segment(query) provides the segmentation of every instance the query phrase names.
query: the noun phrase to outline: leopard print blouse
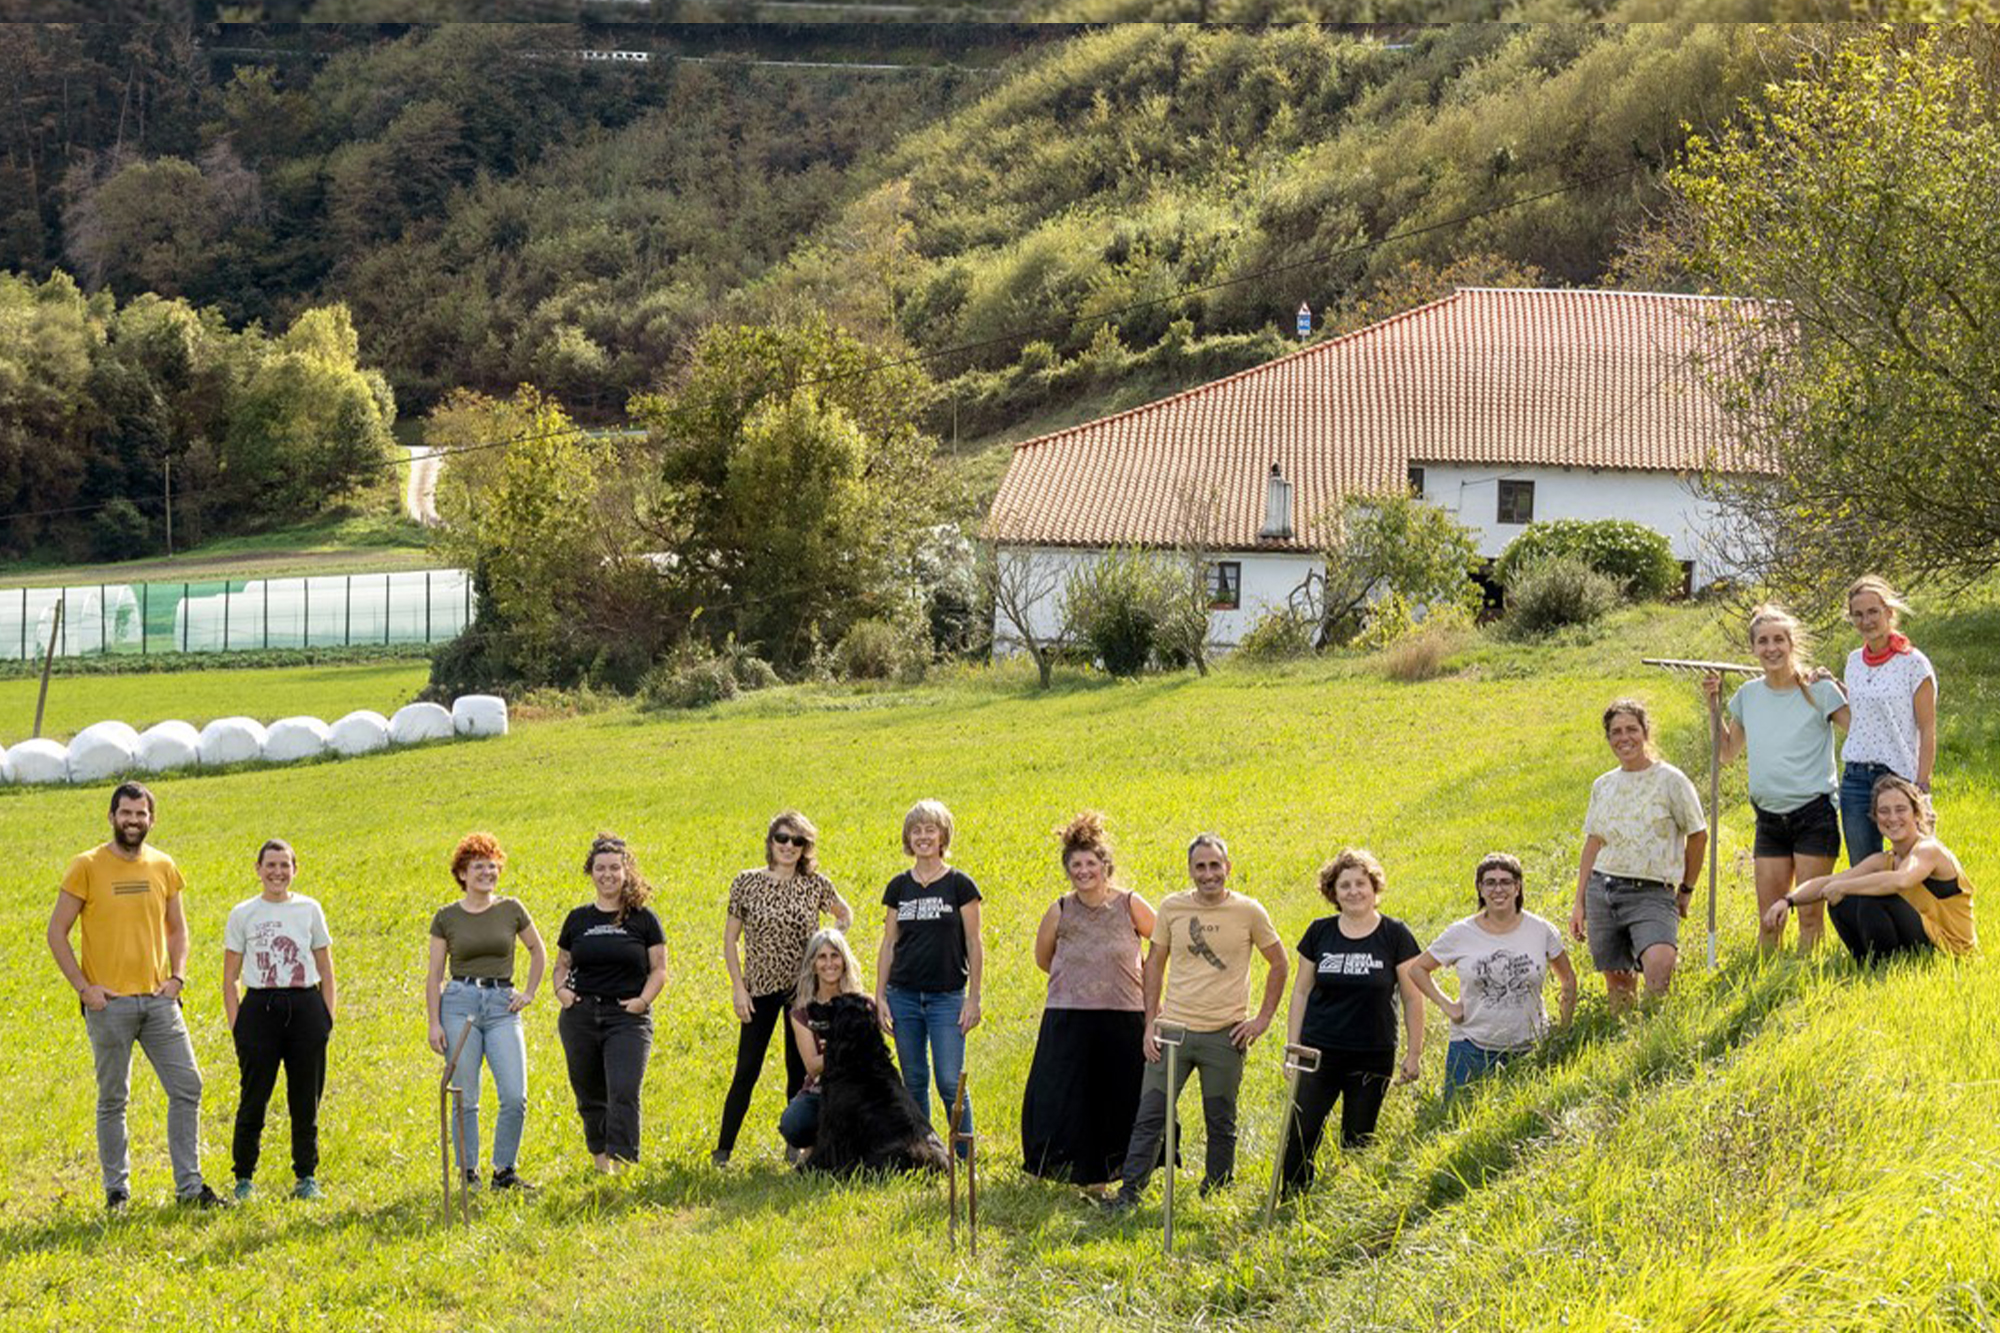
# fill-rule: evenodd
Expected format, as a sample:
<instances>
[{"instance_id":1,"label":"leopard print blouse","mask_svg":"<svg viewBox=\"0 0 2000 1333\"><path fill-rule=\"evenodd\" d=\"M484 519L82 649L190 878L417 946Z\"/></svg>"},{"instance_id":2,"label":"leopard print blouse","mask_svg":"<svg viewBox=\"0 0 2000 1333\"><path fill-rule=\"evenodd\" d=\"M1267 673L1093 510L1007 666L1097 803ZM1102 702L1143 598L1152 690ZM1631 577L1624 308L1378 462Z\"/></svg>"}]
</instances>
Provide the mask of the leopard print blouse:
<instances>
[{"instance_id":1,"label":"leopard print blouse","mask_svg":"<svg viewBox=\"0 0 2000 1333\"><path fill-rule=\"evenodd\" d=\"M831 880L817 871L779 879L766 868L743 870L730 885L727 912L741 923L744 948L744 984L753 997L792 991L809 941L822 913L832 912L836 893Z\"/></svg>"}]
</instances>

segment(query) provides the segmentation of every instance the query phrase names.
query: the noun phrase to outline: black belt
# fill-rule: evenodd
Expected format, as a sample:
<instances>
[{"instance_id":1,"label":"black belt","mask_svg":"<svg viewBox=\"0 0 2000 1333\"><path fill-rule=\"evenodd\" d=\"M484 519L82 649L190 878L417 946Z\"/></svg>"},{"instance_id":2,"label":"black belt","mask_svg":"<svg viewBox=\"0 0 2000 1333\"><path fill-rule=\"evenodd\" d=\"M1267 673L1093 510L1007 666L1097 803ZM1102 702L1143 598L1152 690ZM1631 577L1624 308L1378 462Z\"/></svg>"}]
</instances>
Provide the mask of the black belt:
<instances>
[{"instance_id":1,"label":"black belt","mask_svg":"<svg viewBox=\"0 0 2000 1333\"><path fill-rule=\"evenodd\" d=\"M512 988L511 978L492 978L461 976L453 976L450 980L462 984L482 988Z\"/></svg>"},{"instance_id":2,"label":"black belt","mask_svg":"<svg viewBox=\"0 0 2000 1333\"><path fill-rule=\"evenodd\" d=\"M1603 872L1598 872L1605 880L1607 889L1617 886L1627 886L1643 889L1663 889L1676 893L1679 886L1661 881L1634 877L1613 875Z\"/></svg>"},{"instance_id":3,"label":"black belt","mask_svg":"<svg viewBox=\"0 0 2000 1333\"><path fill-rule=\"evenodd\" d=\"M608 1004L621 1004L630 999L637 998L637 996L618 997L614 996L580 992L574 992L577 1000L588 1000Z\"/></svg>"}]
</instances>

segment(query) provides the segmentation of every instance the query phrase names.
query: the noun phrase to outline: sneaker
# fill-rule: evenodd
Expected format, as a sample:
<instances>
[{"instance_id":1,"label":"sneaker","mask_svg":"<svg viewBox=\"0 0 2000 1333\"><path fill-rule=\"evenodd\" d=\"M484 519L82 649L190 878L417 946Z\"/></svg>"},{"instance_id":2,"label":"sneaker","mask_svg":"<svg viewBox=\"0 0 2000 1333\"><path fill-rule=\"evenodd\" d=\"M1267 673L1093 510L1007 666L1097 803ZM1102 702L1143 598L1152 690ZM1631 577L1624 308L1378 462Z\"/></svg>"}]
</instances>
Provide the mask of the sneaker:
<instances>
[{"instance_id":1,"label":"sneaker","mask_svg":"<svg viewBox=\"0 0 2000 1333\"><path fill-rule=\"evenodd\" d=\"M724 1169L728 1167L731 1157L730 1150L718 1149L712 1152L710 1156L710 1164L717 1169Z\"/></svg>"},{"instance_id":2,"label":"sneaker","mask_svg":"<svg viewBox=\"0 0 2000 1333\"><path fill-rule=\"evenodd\" d=\"M302 1200L318 1200L324 1197L323 1191L314 1178L310 1176L298 1178L292 1192L292 1198Z\"/></svg>"},{"instance_id":3,"label":"sneaker","mask_svg":"<svg viewBox=\"0 0 2000 1333\"><path fill-rule=\"evenodd\" d=\"M246 1202L250 1199L253 1191L253 1180L249 1178L240 1178L235 1183L233 1190L234 1199L239 1203Z\"/></svg>"},{"instance_id":4,"label":"sneaker","mask_svg":"<svg viewBox=\"0 0 2000 1333\"><path fill-rule=\"evenodd\" d=\"M463 1185L467 1191L478 1191L483 1187L479 1172L474 1168L465 1168L462 1172Z\"/></svg>"},{"instance_id":5,"label":"sneaker","mask_svg":"<svg viewBox=\"0 0 2000 1333\"><path fill-rule=\"evenodd\" d=\"M495 1170L492 1180L492 1188L497 1191L504 1190L519 1190L525 1192L533 1191L535 1187L518 1175L514 1167Z\"/></svg>"},{"instance_id":6,"label":"sneaker","mask_svg":"<svg viewBox=\"0 0 2000 1333\"><path fill-rule=\"evenodd\" d=\"M805 1148L789 1145L785 1148L785 1159L789 1165L796 1168L805 1158Z\"/></svg>"},{"instance_id":7,"label":"sneaker","mask_svg":"<svg viewBox=\"0 0 2000 1333\"><path fill-rule=\"evenodd\" d=\"M1121 1191L1117 1193L1104 1196L1099 1199L1099 1207L1108 1215L1121 1215L1135 1210L1141 1202L1139 1196Z\"/></svg>"},{"instance_id":8,"label":"sneaker","mask_svg":"<svg viewBox=\"0 0 2000 1333\"><path fill-rule=\"evenodd\" d=\"M114 1189L106 1191L106 1208L108 1212L115 1214L122 1214L127 1211L130 1203L130 1195L128 1191L120 1189Z\"/></svg>"},{"instance_id":9,"label":"sneaker","mask_svg":"<svg viewBox=\"0 0 2000 1333\"><path fill-rule=\"evenodd\" d=\"M204 1210L232 1207L233 1201L217 1194L208 1184L203 1184L198 1194L181 1198L179 1202L184 1205Z\"/></svg>"}]
</instances>

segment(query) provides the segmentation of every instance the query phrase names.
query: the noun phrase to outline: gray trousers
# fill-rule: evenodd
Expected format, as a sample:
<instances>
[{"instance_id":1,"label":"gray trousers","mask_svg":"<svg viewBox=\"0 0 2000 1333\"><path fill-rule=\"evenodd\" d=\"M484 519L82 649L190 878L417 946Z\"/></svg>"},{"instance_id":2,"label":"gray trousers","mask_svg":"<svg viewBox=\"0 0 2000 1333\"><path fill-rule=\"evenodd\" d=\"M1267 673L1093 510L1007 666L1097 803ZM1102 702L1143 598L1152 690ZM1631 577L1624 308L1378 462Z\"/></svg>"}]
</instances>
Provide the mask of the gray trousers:
<instances>
[{"instance_id":1,"label":"gray trousers","mask_svg":"<svg viewBox=\"0 0 2000 1333\"><path fill-rule=\"evenodd\" d=\"M135 1042L142 1048L168 1098L167 1133L177 1197L189 1198L199 1194L203 1184L199 1161L199 1113L203 1083L177 999L146 995L112 997L102 1011L84 1010L86 1029L92 1046L98 1085L97 1140L105 1190L129 1192L130 1163L126 1113L131 1081L132 1049Z\"/></svg>"},{"instance_id":2,"label":"gray trousers","mask_svg":"<svg viewBox=\"0 0 2000 1333\"><path fill-rule=\"evenodd\" d=\"M1163 1047L1160 1061L1145 1065L1139 1107L1122 1173L1121 1193L1136 1198L1144 1189L1161 1156L1167 1115L1193 1072L1199 1068L1206 1133L1204 1189L1220 1188L1232 1180L1236 1145L1236 1101L1246 1056L1231 1043L1229 1027L1211 1032L1189 1031L1175 1058L1175 1087L1167 1090L1167 1052Z\"/></svg>"}]
</instances>

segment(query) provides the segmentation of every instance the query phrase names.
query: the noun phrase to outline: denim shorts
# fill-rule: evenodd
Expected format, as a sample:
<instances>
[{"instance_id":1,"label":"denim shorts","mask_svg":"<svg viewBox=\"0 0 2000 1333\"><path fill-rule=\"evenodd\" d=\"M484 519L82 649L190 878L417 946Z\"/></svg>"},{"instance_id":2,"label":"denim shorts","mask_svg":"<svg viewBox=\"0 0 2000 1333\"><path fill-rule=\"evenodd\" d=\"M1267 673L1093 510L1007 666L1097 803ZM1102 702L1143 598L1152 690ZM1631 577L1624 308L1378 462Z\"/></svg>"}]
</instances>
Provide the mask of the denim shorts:
<instances>
[{"instance_id":1,"label":"denim shorts","mask_svg":"<svg viewBox=\"0 0 2000 1333\"><path fill-rule=\"evenodd\" d=\"M1842 842L1838 812L1831 795L1821 795L1793 811L1775 814L1754 805L1756 827L1753 854L1756 858L1790 858L1801 855L1837 859Z\"/></svg>"},{"instance_id":2,"label":"denim shorts","mask_svg":"<svg viewBox=\"0 0 2000 1333\"><path fill-rule=\"evenodd\" d=\"M1679 920L1675 887L1652 881L1612 876L1593 870L1586 885L1585 908L1588 944L1593 963L1599 972L1638 972L1640 957L1654 945L1665 944L1677 948Z\"/></svg>"}]
</instances>

